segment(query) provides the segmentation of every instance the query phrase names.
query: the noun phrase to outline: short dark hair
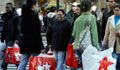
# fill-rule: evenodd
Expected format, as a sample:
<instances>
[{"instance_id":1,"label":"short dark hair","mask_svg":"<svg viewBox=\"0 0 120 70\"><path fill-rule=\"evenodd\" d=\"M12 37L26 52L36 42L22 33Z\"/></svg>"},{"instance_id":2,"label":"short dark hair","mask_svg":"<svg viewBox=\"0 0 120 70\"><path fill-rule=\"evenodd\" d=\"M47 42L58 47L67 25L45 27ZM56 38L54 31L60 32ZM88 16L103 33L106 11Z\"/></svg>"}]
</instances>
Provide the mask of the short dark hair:
<instances>
[{"instance_id":1,"label":"short dark hair","mask_svg":"<svg viewBox=\"0 0 120 70\"><path fill-rule=\"evenodd\" d=\"M50 7L50 12L54 12L58 9L54 6Z\"/></svg>"},{"instance_id":2,"label":"short dark hair","mask_svg":"<svg viewBox=\"0 0 120 70\"><path fill-rule=\"evenodd\" d=\"M30 8L34 5L36 5L36 0L27 0L27 7Z\"/></svg>"},{"instance_id":3,"label":"short dark hair","mask_svg":"<svg viewBox=\"0 0 120 70\"><path fill-rule=\"evenodd\" d=\"M109 0L106 0L106 2L109 2ZM118 1L116 0L112 0L116 2Z\"/></svg>"},{"instance_id":4,"label":"short dark hair","mask_svg":"<svg viewBox=\"0 0 120 70\"><path fill-rule=\"evenodd\" d=\"M120 10L120 4L117 4L113 7L115 8L119 8Z\"/></svg>"},{"instance_id":5,"label":"short dark hair","mask_svg":"<svg viewBox=\"0 0 120 70\"><path fill-rule=\"evenodd\" d=\"M91 2L89 1L82 1L81 4L81 11L85 12L90 10L91 6Z\"/></svg>"},{"instance_id":6,"label":"short dark hair","mask_svg":"<svg viewBox=\"0 0 120 70\"><path fill-rule=\"evenodd\" d=\"M63 9L59 9L58 12L61 11L65 16L65 11Z\"/></svg>"},{"instance_id":7,"label":"short dark hair","mask_svg":"<svg viewBox=\"0 0 120 70\"><path fill-rule=\"evenodd\" d=\"M13 4L12 3L8 3L5 5L10 5L13 9Z\"/></svg>"}]
</instances>

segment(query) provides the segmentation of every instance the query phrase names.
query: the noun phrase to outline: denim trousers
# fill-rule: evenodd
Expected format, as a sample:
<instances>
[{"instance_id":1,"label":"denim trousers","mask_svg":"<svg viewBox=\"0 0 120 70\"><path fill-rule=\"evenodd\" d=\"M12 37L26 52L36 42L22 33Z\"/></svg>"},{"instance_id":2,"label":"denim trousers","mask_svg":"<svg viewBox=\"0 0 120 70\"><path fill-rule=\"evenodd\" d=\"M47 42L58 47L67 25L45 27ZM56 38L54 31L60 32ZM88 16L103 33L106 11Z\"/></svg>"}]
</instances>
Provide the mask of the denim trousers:
<instances>
[{"instance_id":1,"label":"denim trousers","mask_svg":"<svg viewBox=\"0 0 120 70\"><path fill-rule=\"evenodd\" d=\"M38 56L40 54L36 53L32 53L34 54L22 54L20 63L18 67L18 70L26 70L26 67L28 63L30 57L33 56Z\"/></svg>"},{"instance_id":2,"label":"denim trousers","mask_svg":"<svg viewBox=\"0 0 120 70\"><path fill-rule=\"evenodd\" d=\"M56 70L65 70L65 66L64 62L65 64L66 51L53 51L53 54L57 64Z\"/></svg>"}]
</instances>

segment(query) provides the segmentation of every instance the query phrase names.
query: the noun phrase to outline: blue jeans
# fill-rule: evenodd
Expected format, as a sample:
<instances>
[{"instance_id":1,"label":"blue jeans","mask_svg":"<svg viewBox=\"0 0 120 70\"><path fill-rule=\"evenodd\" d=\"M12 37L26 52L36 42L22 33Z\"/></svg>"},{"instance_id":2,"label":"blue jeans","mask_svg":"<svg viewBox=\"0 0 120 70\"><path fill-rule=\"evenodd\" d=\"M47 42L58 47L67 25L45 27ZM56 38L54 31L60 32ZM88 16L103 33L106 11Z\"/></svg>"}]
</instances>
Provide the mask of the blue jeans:
<instances>
[{"instance_id":1,"label":"blue jeans","mask_svg":"<svg viewBox=\"0 0 120 70\"><path fill-rule=\"evenodd\" d=\"M22 54L20 63L18 67L18 70L26 70L26 67L28 63L29 59L31 56L31 55L34 56L38 56L40 54L36 53L32 53L34 54Z\"/></svg>"},{"instance_id":2,"label":"blue jeans","mask_svg":"<svg viewBox=\"0 0 120 70\"><path fill-rule=\"evenodd\" d=\"M65 70L64 62L65 62L66 51L53 51L53 54L57 64L56 70Z\"/></svg>"},{"instance_id":3,"label":"blue jeans","mask_svg":"<svg viewBox=\"0 0 120 70\"><path fill-rule=\"evenodd\" d=\"M116 53L112 53L112 57L117 60L118 56Z\"/></svg>"}]
</instances>

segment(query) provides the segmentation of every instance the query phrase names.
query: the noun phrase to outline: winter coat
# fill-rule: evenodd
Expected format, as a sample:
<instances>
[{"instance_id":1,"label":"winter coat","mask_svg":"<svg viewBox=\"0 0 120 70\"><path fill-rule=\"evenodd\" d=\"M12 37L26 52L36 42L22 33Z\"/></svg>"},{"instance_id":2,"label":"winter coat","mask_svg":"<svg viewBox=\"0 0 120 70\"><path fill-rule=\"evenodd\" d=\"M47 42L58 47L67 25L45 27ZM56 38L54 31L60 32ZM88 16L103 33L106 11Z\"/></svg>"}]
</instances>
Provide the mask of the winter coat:
<instances>
[{"instance_id":1,"label":"winter coat","mask_svg":"<svg viewBox=\"0 0 120 70\"><path fill-rule=\"evenodd\" d=\"M77 14L75 14L71 9L66 15L67 20L72 24L72 31L73 29L75 20L80 16L77 16Z\"/></svg>"},{"instance_id":2,"label":"winter coat","mask_svg":"<svg viewBox=\"0 0 120 70\"><path fill-rule=\"evenodd\" d=\"M89 18L88 17L93 14L89 13L90 12L83 12L80 17L77 18L74 25L72 36L75 38L74 43L74 49L77 49L77 46L79 39L80 32L87 26L85 25L89 23L88 22ZM91 16L91 20L89 24L90 24L90 29L91 35L92 45L98 49L99 51L100 49L98 42L98 36L97 29L96 20L95 16Z\"/></svg>"},{"instance_id":3,"label":"winter coat","mask_svg":"<svg viewBox=\"0 0 120 70\"><path fill-rule=\"evenodd\" d=\"M75 15L73 11L71 9L66 15L67 20L72 24L73 24L74 19Z\"/></svg>"},{"instance_id":4,"label":"winter coat","mask_svg":"<svg viewBox=\"0 0 120 70\"><path fill-rule=\"evenodd\" d=\"M50 36L48 37L51 37L49 41L49 43L51 46L53 50L58 51L66 51L67 49L67 47L71 37L71 24L65 19L62 21L60 21L56 20L54 24L51 26L51 30L49 31L50 35L49 33Z\"/></svg>"},{"instance_id":5,"label":"winter coat","mask_svg":"<svg viewBox=\"0 0 120 70\"><path fill-rule=\"evenodd\" d=\"M104 10L102 21L102 40L103 40L105 33L106 26L108 18L113 15L114 15L114 12L113 11L109 11L111 10L107 8Z\"/></svg>"},{"instance_id":6,"label":"winter coat","mask_svg":"<svg viewBox=\"0 0 120 70\"><path fill-rule=\"evenodd\" d=\"M35 11L30 10L30 11L26 13L28 14L23 16L25 17L22 17L21 29L23 29L21 31L23 35L22 40L21 47L20 48L20 52L23 54L40 53L40 49L41 51L44 47L43 46L41 34L40 29L40 21L38 16L39 15L34 12Z\"/></svg>"},{"instance_id":7,"label":"winter coat","mask_svg":"<svg viewBox=\"0 0 120 70\"><path fill-rule=\"evenodd\" d=\"M103 45L107 45L108 43L109 48L115 48L116 50L116 53L120 53L120 35L119 37L115 37L117 36L113 33L118 32L119 32L119 36L120 34L120 19L119 22L117 24L116 28L115 25L115 16L114 15L112 16L108 19L106 28L105 33L104 40L103 41ZM116 42L116 49L115 47L115 40Z\"/></svg>"},{"instance_id":8,"label":"winter coat","mask_svg":"<svg viewBox=\"0 0 120 70\"><path fill-rule=\"evenodd\" d=\"M20 21L21 23L20 18L17 13L15 9L13 9L12 13L10 15L7 13L6 12L3 16L3 24L4 22L2 34L1 40L3 43L5 39L7 44L10 42L11 44L11 41L13 45L14 43L14 41L17 40L19 41L20 39Z\"/></svg>"}]
</instances>

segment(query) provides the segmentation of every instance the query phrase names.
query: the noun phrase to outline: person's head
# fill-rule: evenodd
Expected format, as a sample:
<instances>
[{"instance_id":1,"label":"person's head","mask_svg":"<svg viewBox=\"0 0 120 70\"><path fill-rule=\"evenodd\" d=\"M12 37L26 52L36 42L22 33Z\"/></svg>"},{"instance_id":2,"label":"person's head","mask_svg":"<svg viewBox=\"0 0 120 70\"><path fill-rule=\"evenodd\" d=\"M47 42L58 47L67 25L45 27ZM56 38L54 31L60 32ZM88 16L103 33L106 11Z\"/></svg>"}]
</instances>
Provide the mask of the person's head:
<instances>
[{"instance_id":1,"label":"person's head","mask_svg":"<svg viewBox=\"0 0 120 70\"><path fill-rule=\"evenodd\" d=\"M12 12L13 8L13 4L11 3L7 3L6 6L6 11L7 13Z\"/></svg>"},{"instance_id":2,"label":"person's head","mask_svg":"<svg viewBox=\"0 0 120 70\"><path fill-rule=\"evenodd\" d=\"M72 10L75 14L76 10L77 8L78 10L78 5L80 5L76 2L75 1L72 5Z\"/></svg>"},{"instance_id":3,"label":"person's head","mask_svg":"<svg viewBox=\"0 0 120 70\"><path fill-rule=\"evenodd\" d=\"M114 10L114 15L116 16L120 16L120 4L116 4L118 5L115 5Z\"/></svg>"},{"instance_id":4,"label":"person's head","mask_svg":"<svg viewBox=\"0 0 120 70\"><path fill-rule=\"evenodd\" d=\"M61 9L59 11L58 9L57 15L58 21L63 21L65 16L65 11Z\"/></svg>"},{"instance_id":5,"label":"person's head","mask_svg":"<svg viewBox=\"0 0 120 70\"><path fill-rule=\"evenodd\" d=\"M111 9L112 8L115 6L117 0L108 0L108 5Z\"/></svg>"},{"instance_id":6,"label":"person's head","mask_svg":"<svg viewBox=\"0 0 120 70\"><path fill-rule=\"evenodd\" d=\"M81 5L77 5L76 9L75 10L76 15L79 16L81 13Z\"/></svg>"},{"instance_id":7,"label":"person's head","mask_svg":"<svg viewBox=\"0 0 120 70\"><path fill-rule=\"evenodd\" d=\"M91 3L88 1L82 1L81 4L81 11L84 12L90 11L91 7Z\"/></svg>"},{"instance_id":8,"label":"person's head","mask_svg":"<svg viewBox=\"0 0 120 70\"><path fill-rule=\"evenodd\" d=\"M50 7L50 12L54 12L54 14L57 10L58 9L54 6Z\"/></svg>"},{"instance_id":9,"label":"person's head","mask_svg":"<svg viewBox=\"0 0 120 70\"><path fill-rule=\"evenodd\" d=\"M27 8L32 10L35 11L37 10L37 5L36 0L27 0Z\"/></svg>"}]
</instances>

